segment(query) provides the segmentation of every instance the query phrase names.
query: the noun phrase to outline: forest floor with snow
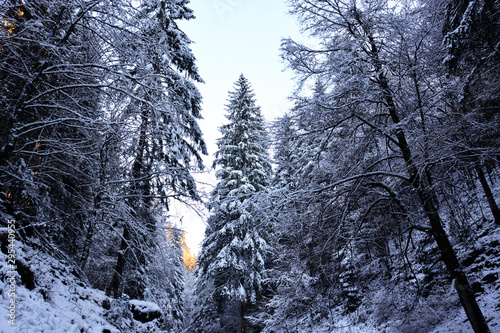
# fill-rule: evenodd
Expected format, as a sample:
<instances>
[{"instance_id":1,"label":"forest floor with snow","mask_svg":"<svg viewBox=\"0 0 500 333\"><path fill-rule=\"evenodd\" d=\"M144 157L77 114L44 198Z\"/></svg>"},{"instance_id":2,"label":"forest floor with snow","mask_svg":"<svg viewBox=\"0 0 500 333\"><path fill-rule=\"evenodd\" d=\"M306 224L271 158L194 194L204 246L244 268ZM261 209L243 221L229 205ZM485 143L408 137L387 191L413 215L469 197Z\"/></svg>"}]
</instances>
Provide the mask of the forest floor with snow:
<instances>
[{"instance_id":1,"label":"forest floor with snow","mask_svg":"<svg viewBox=\"0 0 500 333\"><path fill-rule=\"evenodd\" d=\"M339 311L330 318L329 322L314 328L311 332L324 333L328 332L357 333L474 333L463 309L459 302L456 292L451 282L449 288L434 304L428 300L420 299L419 310L413 315L405 319L406 323L390 321L380 324L373 323L368 320L360 324L360 317L370 317L365 315L372 312L373 308L368 309L362 306L355 312L347 316ZM500 228L489 221L478 225L478 235L477 240L472 247L456 246L457 254L466 268L469 280L476 294L480 307L487 320L491 333L500 333ZM449 307L444 312L441 304L448 303ZM435 326L430 330L426 329L430 326Z\"/></svg>"},{"instance_id":2,"label":"forest floor with snow","mask_svg":"<svg viewBox=\"0 0 500 333\"><path fill-rule=\"evenodd\" d=\"M14 247L17 267L16 271L22 273L16 276L15 284L11 284L12 271L8 264L8 256L0 251L0 333L75 333L79 332L92 333L147 332L158 332L158 319L151 320L145 323L135 319L135 309L144 314L159 312L157 304L142 301L122 299L114 300L106 296L103 291L92 288L75 276L78 274L68 265L42 251L24 245L16 240ZM11 299L15 299L15 311L8 308L11 303ZM15 315L15 325L9 324L11 314ZM9 295L13 292L15 296Z\"/></svg>"},{"instance_id":3,"label":"forest floor with snow","mask_svg":"<svg viewBox=\"0 0 500 333\"><path fill-rule=\"evenodd\" d=\"M42 251L15 241L17 269L22 274L17 276L15 284L15 326L9 324L10 284L11 269L8 265L8 258L4 251L0 252L0 333L68 333L87 332L91 333L144 332L161 332L156 319L143 323L135 319L130 307L135 306L145 311L154 311L154 304L125 299L115 300L108 298L103 291L91 288L77 277L77 273L68 265ZM487 226L477 230L481 233L472 248L457 248L460 258L467 266L471 283L478 292L479 303L487 319L492 333L500 333L500 281L499 277L500 257L500 228L486 222ZM412 333L473 333L463 310L458 303L455 291L450 283L449 290L443 299L450 299L452 303L446 312L437 312L429 305L426 309L425 304L420 308L427 312L420 317L415 315ZM318 323L318 326L291 332L318 332L368 333L372 332L409 333L401 330L400 323L389 321L381 324L371 323L369 319L361 322L360 317L369 310L362 307L349 316L333 310L328 320ZM419 325L418 320L426 321L431 320L436 322L437 326L430 332L414 330Z\"/></svg>"},{"instance_id":4,"label":"forest floor with snow","mask_svg":"<svg viewBox=\"0 0 500 333\"><path fill-rule=\"evenodd\" d=\"M15 285L15 326L9 323L9 303L11 298L6 291L10 289L10 283L6 278L11 276L7 261L7 257L4 253L0 253L0 286L2 293L0 299L0 332L4 333L25 332L105 332L120 332L104 318L103 302L106 298L104 292L90 288L76 278L70 271L68 266L46 254L27 247L18 242L15 248L18 268L23 266L24 276L32 275L27 272L27 268L34 275L21 279L17 279Z\"/></svg>"}]
</instances>

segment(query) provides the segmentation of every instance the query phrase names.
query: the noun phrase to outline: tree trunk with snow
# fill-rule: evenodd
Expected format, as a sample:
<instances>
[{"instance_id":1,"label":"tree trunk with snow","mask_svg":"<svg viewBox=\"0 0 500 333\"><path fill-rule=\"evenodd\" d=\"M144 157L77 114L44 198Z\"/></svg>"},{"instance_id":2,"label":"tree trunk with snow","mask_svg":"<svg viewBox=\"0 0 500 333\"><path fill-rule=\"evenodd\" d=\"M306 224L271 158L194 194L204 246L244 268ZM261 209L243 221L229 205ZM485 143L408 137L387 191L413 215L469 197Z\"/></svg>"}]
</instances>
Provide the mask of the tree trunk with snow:
<instances>
[{"instance_id":1,"label":"tree trunk with snow","mask_svg":"<svg viewBox=\"0 0 500 333\"><path fill-rule=\"evenodd\" d=\"M494 219L495 223L500 226L500 210L497 204L489 184L487 180L481 165L478 163L475 164L475 169L477 173L479 180L481 184Z\"/></svg>"},{"instance_id":2,"label":"tree trunk with snow","mask_svg":"<svg viewBox=\"0 0 500 333\"><path fill-rule=\"evenodd\" d=\"M454 285L463 307L473 328L476 333L485 333L490 332L484 316L481 311L463 268L460 264L453 248L445 231L435 203L438 202L436 195L430 186L421 176L414 163L411 149L408 144L405 133L400 127L395 132L404 161L405 161L411 182L417 193L425 213L429 219L432 234L441 252L441 258L446 266L451 278L454 280ZM393 123L396 125L400 125L400 119L388 81L383 73L377 47L374 42L373 38L369 37L370 43L370 53L373 66L378 74L377 83L380 87Z\"/></svg>"},{"instance_id":3,"label":"tree trunk with snow","mask_svg":"<svg viewBox=\"0 0 500 333\"><path fill-rule=\"evenodd\" d=\"M122 238L119 251L118 252L118 256L115 268L113 273L112 278L106 290L106 296L112 296L118 299L121 295L121 288L123 280L123 275L125 270L126 258L126 253L128 248L128 244L130 240L130 234L127 226L125 226L123 231Z\"/></svg>"}]
</instances>

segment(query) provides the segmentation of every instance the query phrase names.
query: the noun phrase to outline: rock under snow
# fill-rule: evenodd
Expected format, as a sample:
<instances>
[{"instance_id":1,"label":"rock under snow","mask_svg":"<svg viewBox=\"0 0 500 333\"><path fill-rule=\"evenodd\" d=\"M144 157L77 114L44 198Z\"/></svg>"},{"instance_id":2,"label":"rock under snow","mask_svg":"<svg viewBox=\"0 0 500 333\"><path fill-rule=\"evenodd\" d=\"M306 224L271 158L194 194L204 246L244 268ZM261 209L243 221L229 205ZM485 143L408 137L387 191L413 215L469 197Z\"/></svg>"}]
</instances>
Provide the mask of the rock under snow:
<instances>
[{"instance_id":1,"label":"rock under snow","mask_svg":"<svg viewBox=\"0 0 500 333\"><path fill-rule=\"evenodd\" d=\"M161 317L161 309L157 304L150 302L138 300L130 300L129 303L134 319L139 321L145 323L149 322Z\"/></svg>"}]
</instances>

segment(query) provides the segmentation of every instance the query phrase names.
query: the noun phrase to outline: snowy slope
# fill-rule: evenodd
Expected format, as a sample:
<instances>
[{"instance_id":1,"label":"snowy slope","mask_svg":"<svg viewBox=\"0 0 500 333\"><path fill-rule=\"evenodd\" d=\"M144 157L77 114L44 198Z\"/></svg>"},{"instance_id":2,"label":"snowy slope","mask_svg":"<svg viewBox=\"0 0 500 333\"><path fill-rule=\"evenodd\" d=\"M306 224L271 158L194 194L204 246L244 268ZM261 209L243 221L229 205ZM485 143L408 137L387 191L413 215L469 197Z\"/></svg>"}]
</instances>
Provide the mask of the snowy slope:
<instances>
[{"instance_id":1,"label":"snowy slope","mask_svg":"<svg viewBox=\"0 0 500 333\"><path fill-rule=\"evenodd\" d=\"M9 287L6 277L10 276L7 264L7 256L0 252L0 333L43 332L102 332L108 330L108 332L120 332L117 328L110 324L104 317L105 311L102 306L103 301L107 299L103 292L88 287L76 278L63 263L44 253L24 246L16 241L16 259L18 263L18 269L28 269L34 274L32 281L24 281L27 286L23 285L19 275L16 281L16 326L9 325L7 317L8 313L7 307L11 298L6 291ZM24 275L29 277L29 273Z\"/></svg>"},{"instance_id":2,"label":"snowy slope","mask_svg":"<svg viewBox=\"0 0 500 333\"><path fill-rule=\"evenodd\" d=\"M404 286L400 286L398 290L383 290L383 285L378 292L374 292L372 298L352 313L346 314L341 304L334 304L326 315L321 315L320 311L313 311L327 305L327 299L311 304L308 312L298 313L294 316L286 318L286 326L289 332L298 333L449 333L474 333L461 305L456 292L451 281L441 290L436 290L435 294L430 297L418 299L418 304L414 304L414 310L403 318L394 315L393 300L386 300L385 297L399 297L401 301L399 307L409 300L404 298L409 296L404 291ZM458 243L454 246L458 255L467 272L471 284L476 293L480 307L488 322L491 333L500 333L500 228L491 221L478 222L473 237L476 241L471 243ZM377 315L377 311L386 311L386 320L376 322L381 316ZM271 329L263 332L270 333L276 333ZM318 318L313 318L313 314L318 314ZM410 302L414 301L413 297Z\"/></svg>"},{"instance_id":3,"label":"snowy slope","mask_svg":"<svg viewBox=\"0 0 500 333\"><path fill-rule=\"evenodd\" d=\"M478 289L478 301L482 311L488 321L489 327L492 333L500 333L500 227L490 224L484 224L483 228L479 228L478 232L480 232L478 239L473 248L460 248L458 254L467 268L469 279L472 285L478 286L472 289ZM437 327L432 333L474 333L462 308L459 308L453 317ZM455 292L450 287L451 292Z\"/></svg>"}]
</instances>

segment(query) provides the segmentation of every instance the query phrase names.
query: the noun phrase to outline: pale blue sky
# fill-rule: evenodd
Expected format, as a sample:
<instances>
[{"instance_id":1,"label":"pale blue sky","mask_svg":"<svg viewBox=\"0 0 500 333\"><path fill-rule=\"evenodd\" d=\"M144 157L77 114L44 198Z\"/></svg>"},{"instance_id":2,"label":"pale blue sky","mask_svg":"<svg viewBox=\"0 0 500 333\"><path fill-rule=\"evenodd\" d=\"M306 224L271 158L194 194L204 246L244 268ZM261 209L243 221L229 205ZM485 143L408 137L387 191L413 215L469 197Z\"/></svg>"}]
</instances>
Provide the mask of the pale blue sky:
<instances>
[{"instance_id":1,"label":"pale blue sky","mask_svg":"<svg viewBox=\"0 0 500 333\"><path fill-rule=\"evenodd\" d=\"M233 89L233 84L242 72L249 79L255 92L257 103L261 108L264 116L268 122L285 113L291 106L288 96L292 93L294 86L291 71L285 70L285 66L280 57L281 38L297 37L299 33L295 18L289 15L287 6L284 0L192 0L189 7L194 10L196 19L186 22L178 22L181 28L193 42L192 47L202 77L206 83L197 85L203 97L202 114L204 118L200 123L210 154L206 160L207 167L211 167L213 155L217 148L215 142L220 135L218 128L225 120L225 106L229 91ZM186 228L188 244L195 252L203 238L205 225L203 219L182 209L182 227ZM213 173L199 178L206 182L216 182Z\"/></svg>"}]
</instances>

